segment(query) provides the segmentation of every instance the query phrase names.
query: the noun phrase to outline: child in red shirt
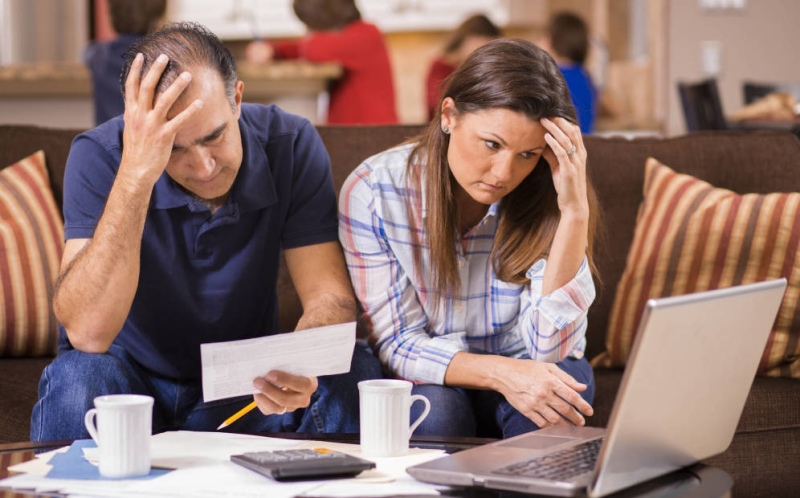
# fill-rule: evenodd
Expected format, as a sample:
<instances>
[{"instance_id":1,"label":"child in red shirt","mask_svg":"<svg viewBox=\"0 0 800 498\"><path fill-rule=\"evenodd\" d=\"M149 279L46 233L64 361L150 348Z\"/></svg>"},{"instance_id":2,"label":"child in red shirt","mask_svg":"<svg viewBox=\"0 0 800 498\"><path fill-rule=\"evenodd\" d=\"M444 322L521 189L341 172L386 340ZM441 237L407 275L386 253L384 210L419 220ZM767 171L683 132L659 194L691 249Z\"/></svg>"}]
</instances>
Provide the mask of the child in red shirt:
<instances>
[{"instance_id":1,"label":"child in red shirt","mask_svg":"<svg viewBox=\"0 0 800 498\"><path fill-rule=\"evenodd\" d=\"M294 0L293 7L297 17L309 28L309 34L297 41L280 41L272 44L274 58L301 58L316 62L335 62L341 64L344 70L343 76L331 85L329 110L327 120L328 124L390 124L397 123L394 86L388 52L383 36L376 26L363 21L354 0ZM260 50L257 45L248 48L248 52Z\"/></svg>"}]
</instances>

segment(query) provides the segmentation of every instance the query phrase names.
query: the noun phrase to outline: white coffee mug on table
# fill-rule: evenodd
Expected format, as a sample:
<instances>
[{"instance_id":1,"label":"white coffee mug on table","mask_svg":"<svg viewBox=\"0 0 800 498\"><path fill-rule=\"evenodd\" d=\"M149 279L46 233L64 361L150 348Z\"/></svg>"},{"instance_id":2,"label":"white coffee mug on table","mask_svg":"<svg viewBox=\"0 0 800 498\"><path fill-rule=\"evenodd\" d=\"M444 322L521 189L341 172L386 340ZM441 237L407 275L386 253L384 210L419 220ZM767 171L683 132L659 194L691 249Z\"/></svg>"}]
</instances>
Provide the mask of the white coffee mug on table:
<instances>
[{"instance_id":1,"label":"white coffee mug on table","mask_svg":"<svg viewBox=\"0 0 800 498\"><path fill-rule=\"evenodd\" d=\"M143 476L149 474L151 466L150 445L150 437L152 433L152 414L154 398L144 395L121 394L100 396L94 399L95 407L87 411L84 421L87 430L99 449L99 471L102 476L113 478L123 478Z\"/></svg>"},{"instance_id":2,"label":"white coffee mug on table","mask_svg":"<svg viewBox=\"0 0 800 498\"><path fill-rule=\"evenodd\" d=\"M362 455L368 457L384 457L399 456L408 453L410 436L430 412L430 401L423 395L411 395L412 383L404 380L384 379L377 379L358 382L360 405L360 443ZM422 401L425 405L423 412L414 422L410 424L410 407L416 401Z\"/></svg>"}]
</instances>

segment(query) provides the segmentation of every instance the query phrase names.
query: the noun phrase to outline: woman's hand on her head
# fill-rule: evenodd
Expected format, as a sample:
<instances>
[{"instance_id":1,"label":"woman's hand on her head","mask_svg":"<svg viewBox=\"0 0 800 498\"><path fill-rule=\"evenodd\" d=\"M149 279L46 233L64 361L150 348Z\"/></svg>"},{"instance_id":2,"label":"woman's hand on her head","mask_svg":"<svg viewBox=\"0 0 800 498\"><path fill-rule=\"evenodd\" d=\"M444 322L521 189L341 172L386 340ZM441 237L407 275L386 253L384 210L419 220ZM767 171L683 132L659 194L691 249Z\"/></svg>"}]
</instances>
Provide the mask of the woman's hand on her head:
<instances>
[{"instance_id":1,"label":"woman's hand on her head","mask_svg":"<svg viewBox=\"0 0 800 498\"><path fill-rule=\"evenodd\" d=\"M586 170L587 153L582 138L579 126L563 118L557 117L552 120L545 118L539 120L546 130L545 139L549 146L543 155L550 165L554 184L558 197L558 205L563 215L578 215L582 217L588 217L589 209L587 193Z\"/></svg>"},{"instance_id":2,"label":"woman's hand on her head","mask_svg":"<svg viewBox=\"0 0 800 498\"><path fill-rule=\"evenodd\" d=\"M499 373L499 391L511 405L541 428L553 425L569 423L580 426L585 425L584 415L590 417L593 413L592 406L582 398L579 393L587 389L587 385L578 382L555 364L529 360L502 358Z\"/></svg>"}]
</instances>

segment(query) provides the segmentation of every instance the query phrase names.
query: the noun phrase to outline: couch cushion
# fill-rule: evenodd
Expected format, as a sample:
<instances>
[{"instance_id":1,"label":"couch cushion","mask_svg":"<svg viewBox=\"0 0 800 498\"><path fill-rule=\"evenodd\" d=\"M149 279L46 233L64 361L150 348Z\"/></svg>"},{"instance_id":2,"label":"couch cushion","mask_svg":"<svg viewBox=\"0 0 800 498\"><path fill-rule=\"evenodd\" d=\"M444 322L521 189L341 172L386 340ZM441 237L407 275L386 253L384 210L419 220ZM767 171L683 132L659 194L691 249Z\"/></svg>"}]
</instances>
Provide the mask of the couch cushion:
<instances>
[{"instance_id":1,"label":"couch cushion","mask_svg":"<svg viewBox=\"0 0 800 498\"><path fill-rule=\"evenodd\" d=\"M800 139L787 132L763 131L753 132L731 131L708 131L668 138L645 137L632 139L586 135L584 139L588 154L587 172L591 177L600 198L605 229L598 235L596 259L602 280L597 297L589 310L586 357L592 358L603 351L608 322L617 284L622 276L633 237L638 207L641 201L644 176L644 165L648 157L653 157L665 164L675 166L682 173L693 175L718 187L738 192L765 193L783 191L800 192Z\"/></svg>"},{"instance_id":2,"label":"couch cushion","mask_svg":"<svg viewBox=\"0 0 800 498\"><path fill-rule=\"evenodd\" d=\"M800 193L740 194L713 186L689 175L679 174L654 159L648 159L646 167L644 194L625 270L617 288L606 339L607 354L601 360L608 366L623 366L627 360L646 300L650 298L675 295L782 277L789 279L788 288L759 368L759 374L800 378L800 330L796 327L800 286Z\"/></svg>"},{"instance_id":3,"label":"couch cushion","mask_svg":"<svg viewBox=\"0 0 800 498\"><path fill-rule=\"evenodd\" d=\"M44 152L40 151L0 171L0 356L34 356L53 355L56 350L57 325L50 306L54 282L57 276L63 249L63 225L54 200L46 170Z\"/></svg>"},{"instance_id":4,"label":"couch cushion","mask_svg":"<svg viewBox=\"0 0 800 498\"><path fill-rule=\"evenodd\" d=\"M39 150L43 150L45 154L46 164L51 185L56 202L60 210L62 199L62 193L65 167L71 143L75 136L85 130L73 129L63 129L49 128L25 125L0 125L0 154L0 168L13 163L22 157L26 157Z\"/></svg>"}]
</instances>

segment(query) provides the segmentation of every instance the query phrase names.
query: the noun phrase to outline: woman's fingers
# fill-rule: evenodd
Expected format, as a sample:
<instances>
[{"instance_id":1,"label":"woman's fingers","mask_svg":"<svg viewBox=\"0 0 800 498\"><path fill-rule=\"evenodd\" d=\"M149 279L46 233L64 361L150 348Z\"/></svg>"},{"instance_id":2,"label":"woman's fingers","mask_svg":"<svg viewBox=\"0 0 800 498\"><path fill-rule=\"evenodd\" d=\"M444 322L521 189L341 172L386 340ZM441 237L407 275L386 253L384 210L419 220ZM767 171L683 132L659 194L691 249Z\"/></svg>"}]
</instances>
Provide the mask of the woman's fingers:
<instances>
[{"instance_id":1,"label":"woman's fingers","mask_svg":"<svg viewBox=\"0 0 800 498\"><path fill-rule=\"evenodd\" d=\"M550 405L553 410L557 412L562 419L562 423L564 419L575 425L580 426L585 425L585 420L584 418L573 405L558 397L559 398L553 401L552 400Z\"/></svg>"},{"instance_id":2,"label":"woman's fingers","mask_svg":"<svg viewBox=\"0 0 800 498\"><path fill-rule=\"evenodd\" d=\"M568 150L570 145L578 146L582 146L582 136L579 127L566 119L560 117L556 117L552 119L544 118L541 120L544 127Z\"/></svg>"},{"instance_id":3,"label":"woman's fingers","mask_svg":"<svg viewBox=\"0 0 800 498\"><path fill-rule=\"evenodd\" d=\"M547 131L549 132L545 134L545 139L553 151L560 160L568 160L575 154L579 152L583 153L583 146L582 137L578 127L564 118L555 118L552 120L544 118L540 121Z\"/></svg>"},{"instance_id":4,"label":"woman's fingers","mask_svg":"<svg viewBox=\"0 0 800 498\"><path fill-rule=\"evenodd\" d=\"M555 364L530 360L514 360L504 364L507 368L503 387L500 391L509 403L539 427L544 427L556 424L573 424L579 426L586 425L585 417L593 415L593 410L590 404L580 396L579 392L585 391L588 386L577 381Z\"/></svg>"},{"instance_id":5,"label":"woman's fingers","mask_svg":"<svg viewBox=\"0 0 800 498\"><path fill-rule=\"evenodd\" d=\"M544 428L549 426L550 424L538 411L534 411L526 415L530 420L540 428Z\"/></svg>"},{"instance_id":6,"label":"woman's fingers","mask_svg":"<svg viewBox=\"0 0 800 498\"><path fill-rule=\"evenodd\" d=\"M577 381L571 376L559 368L554 366L555 372L554 372L561 382L553 391L555 395L577 409L581 413L587 416L593 415L593 409L590 404L583 399L579 393L586 390L587 386Z\"/></svg>"}]
</instances>

